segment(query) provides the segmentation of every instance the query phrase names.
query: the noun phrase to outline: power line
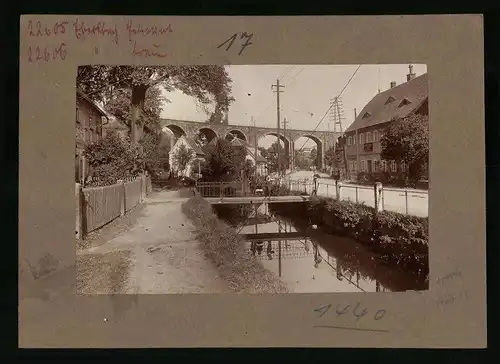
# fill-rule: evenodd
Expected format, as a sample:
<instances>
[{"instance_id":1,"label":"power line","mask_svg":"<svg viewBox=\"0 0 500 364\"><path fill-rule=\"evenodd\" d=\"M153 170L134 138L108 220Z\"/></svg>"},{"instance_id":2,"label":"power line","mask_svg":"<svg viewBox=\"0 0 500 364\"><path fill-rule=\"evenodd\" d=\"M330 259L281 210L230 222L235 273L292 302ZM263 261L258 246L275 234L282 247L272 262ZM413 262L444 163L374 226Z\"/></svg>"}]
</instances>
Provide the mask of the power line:
<instances>
[{"instance_id":1,"label":"power line","mask_svg":"<svg viewBox=\"0 0 500 364\"><path fill-rule=\"evenodd\" d=\"M305 67L301 67L303 68L288 82L288 87L289 87L291 83L295 80L300 73L304 71Z\"/></svg>"},{"instance_id":2,"label":"power line","mask_svg":"<svg viewBox=\"0 0 500 364\"><path fill-rule=\"evenodd\" d=\"M278 79L282 80L282 79L286 73L290 70L296 66L288 66L281 74L278 78Z\"/></svg>"},{"instance_id":3,"label":"power line","mask_svg":"<svg viewBox=\"0 0 500 364\"><path fill-rule=\"evenodd\" d=\"M359 65L350 78L346 84L337 96L339 98L348 86L358 71L360 69L361 65ZM327 116L334 104L332 103L324 115L320 120L316 126L312 131L312 132L316 131L316 130L324 119ZM308 141L306 141L298 151L300 152Z\"/></svg>"}]
</instances>

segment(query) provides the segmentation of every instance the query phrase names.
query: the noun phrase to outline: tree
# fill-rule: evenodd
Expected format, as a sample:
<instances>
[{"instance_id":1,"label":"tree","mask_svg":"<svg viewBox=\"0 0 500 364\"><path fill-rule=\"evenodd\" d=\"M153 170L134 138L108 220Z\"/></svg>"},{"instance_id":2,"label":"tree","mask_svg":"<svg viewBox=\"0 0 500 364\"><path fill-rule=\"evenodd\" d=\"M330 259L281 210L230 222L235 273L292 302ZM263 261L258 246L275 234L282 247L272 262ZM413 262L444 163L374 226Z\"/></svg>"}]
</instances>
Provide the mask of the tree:
<instances>
[{"instance_id":1,"label":"tree","mask_svg":"<svg viewBox=\"0 0 500 364\"><path fill-rule=\"evenodd\" d=\"M195 152L191 149L187 148L183 143L172 153L172 164L171 168L175 171L178 177L182 173L184 173L188 164L195 156Z\"/></svg>"},{"instance_id":2,"label":"tree","mask_svg":"<svg viewBox=\"0 0 500 364\"><path fill-rule=\"evenodd\" d=\"M194 140L196 144L202 148L206 145L207 145L209 141L208 140L206 136L203 132L199 131L194 137Z\"/></svg>"},{"instance_id":3,"label":"tree","mask_svg":"<svg viewBox=\"0 0 500 364\"><path fill-rule=\"evenodd\" d=\"M296 167L303 170L309 170L312 164L311 161L308 156L305 155L304 151L300 150L295 150L295 158L294 163L295 167Z\"/></svg>"},{"instance_id":4,"label":"tree","mask_svg":"<svg viewBox=\"0 0 500 364\"><path fill-rule=\"evenodd\" d=\"M347 172L345 163L343 146L341 142L337 142L335 146L331 146L325 153L325 164L331 167L335 170L335 174L339 177L345 175L347 178Z\"/></svg>"},{"instance_id":5,"label":"tree","mask_svg":"<svg viewBox=\"0 0 500 364\"><path fill-rule=\"evenodd\" d=\"M341 169L343 166L342 154L342 150L339 148L332 146L325 152L325 164L333 168L334 169Z\"/></svg>"},{"instance_id":6,"label":"tree","mask_svg":"<svg viewBox=\"0 0 500 364\"><path fill-rule=\"evenodd\" d=\"M414 113L403 119L395 119L387 128L381 140L382 151L381 152L381 158L385 160L394 160L399 163L404 162L408 167L405 172L406 178L413 182L418 181L422 175L424 165L428 161L429 151L429 141L428 116Z\"/></svg>"},{"instance_id":7,"label":"tree","mask_svg":"<svg viewBox=\"0 0 500 364\"><path fill-rule=\"evenodd\" d=\"M138 121L141 125L146 125L154 129L158 129L158 121L161 115L163 103L171 102L162 94L162 89L158 86L155 86L148 88L145 95L144 112L140 113ZM130 102L131 98L131 89L117 89L105 100L104 107L106 111L122 120L127 126L131 127L132 109Z\"/></svg>"},{"instance_id":8,"label":"tree","mask_svg":"<svg viewBox=\"0 0 500 364\"><path fill-rule=\"evenodd\" d=\"M146 94L150 88L160 87L168 91L176 89L181 91L187 95L195 97L203 106L215 102L214 114L219 115L228 110L230 104L234 99L231 95L231 80L224 67L217 65L189 66L136 66L88 65L78 67L77 84L84 92L95 100L105 103L113 98L112 95L118 90L126 90L123 97L130 97L130 121L132 140L136 141L141 138L144 125L139 116L149 107L146 103Z\"/></svg>"},{"instance_id":9,"label":"tree","mask_svg":"<svg viewBox=\"0 0 500 364\"><path fill-rule=\"evenodd\" d=\"M276 172L278 169L278 147L280 154L280 170L283 171L287 168L288 164L288 159L286 155L286 151L284 147L280 143L274 142L268 149L262 148L258 148L261 152L262 157L266 159L268 163L268 168L269 172Z\"/></svg>"},{"instance_id":10,"label":"tree","mask_svg":"<svg viewBox=\"0 0 500 364\"><path fill-rule=\"evenodd\" d=\"M312 162L312 165L317 166L317 151L316 147L313 147L310 152L310 158Z\"/></svg>"},{"instance_id":11,"label":"tree","mask_svg":"<svg viewBox=\"0 0 500 364\"><path fill-rule=\"evenodd\" d=\"M232 145L229 141L221 138L218 138L215 143L208 144L204 149L206 162L202 171L203 178L207 180L216 181L228 181L239 180L242 169L245 168L245 162L247 151L245 147Z\"/></svg>"},{"instance_id":12,"label":"tree","mask_svg":"<svg viewBox=\"0 0 500 364\"><path fill-rule=\"evenodd\" d=\"M160 169L168 169L168 163L170 147L170 138L164 133L157 134L151 133L146 133L144 138L140 142L143 148L144 156L145 167L149 174L153 176L157 175Z\"/></svg>"},{"instance_id":13,"label":"tree","mask_svg":"<svg viewBox=\"0 0 500 364\"><path fill-rule=\"evenodd\" d=\"M142 170L143 155L137 145L132 143L127 139L123 139L114 132L107 132L106 137L97 142L90 143L85 147L84 154L92 170L94 179L97 183L107 185L115 184L119 180L123 180L127 178L138 176Z\"/></svg>"}]
</instances>

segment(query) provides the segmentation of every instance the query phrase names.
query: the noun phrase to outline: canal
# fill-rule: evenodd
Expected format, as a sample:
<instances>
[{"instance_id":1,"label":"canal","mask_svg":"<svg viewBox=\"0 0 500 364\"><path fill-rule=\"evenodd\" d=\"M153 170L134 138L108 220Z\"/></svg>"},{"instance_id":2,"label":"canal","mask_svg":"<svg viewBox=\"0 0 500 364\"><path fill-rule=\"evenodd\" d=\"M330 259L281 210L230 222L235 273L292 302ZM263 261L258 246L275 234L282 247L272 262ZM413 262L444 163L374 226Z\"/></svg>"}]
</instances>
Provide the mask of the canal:
<instances>
[{"instance_id":1,"label":"canal","mask_svg":"<svg viewBox=\"0 0 500 364\"><path fill-rule=\"evenodd\" d=\"M268 204L262 204L257 207L246 205L214 205L214 210L220 219L231 225L242 238L245 248L263 267L272 272L282 280L293 293L363 292L387 292L428 289L424 278L395 266L391 266L380 259L377 254L370 251L364 246L352 239L323 232L305 222L293 222L271 211Z\"/></svg>"}]
</instances>

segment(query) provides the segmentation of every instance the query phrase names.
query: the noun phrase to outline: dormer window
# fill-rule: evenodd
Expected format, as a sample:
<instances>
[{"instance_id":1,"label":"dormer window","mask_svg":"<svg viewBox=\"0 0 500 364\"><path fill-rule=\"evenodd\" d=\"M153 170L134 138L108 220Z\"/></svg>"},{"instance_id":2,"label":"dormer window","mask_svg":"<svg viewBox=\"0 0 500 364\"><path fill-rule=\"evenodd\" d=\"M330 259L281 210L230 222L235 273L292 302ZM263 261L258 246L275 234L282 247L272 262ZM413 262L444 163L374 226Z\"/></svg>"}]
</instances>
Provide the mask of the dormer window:
<instances>
[{"instance_id":1,"label":"dormer window","mask_svg":"<svg viewBox=\"0 0 500 364\"><path fill-rule=\"evenodd\" d=\"M406 98L404 98L401 102L399 106L400 107L406 106L407 105L411 103L411 101Z\"/></svg>"},{"instance_id":2,"label":"dormer window","mask_svg":"<svg viewBox=\"0 0 500 364\"><path fill-rule=\"evenodd\" d=\"M371 116L371 113L367 112L363 115L364 116L361 118L365 119L363 118L367 118Z\"/></svg>"},{"instance_id":3,"label":"dormer window","mask_svg":"<svg viewBox=\"0 0 500 364\"><path fill-rule=\"evenodd\" d=\"M390 96L385 103L386 104L388 104L396 100L395 99L395 98L391 96Z\"/></svg>"}]
</instances>

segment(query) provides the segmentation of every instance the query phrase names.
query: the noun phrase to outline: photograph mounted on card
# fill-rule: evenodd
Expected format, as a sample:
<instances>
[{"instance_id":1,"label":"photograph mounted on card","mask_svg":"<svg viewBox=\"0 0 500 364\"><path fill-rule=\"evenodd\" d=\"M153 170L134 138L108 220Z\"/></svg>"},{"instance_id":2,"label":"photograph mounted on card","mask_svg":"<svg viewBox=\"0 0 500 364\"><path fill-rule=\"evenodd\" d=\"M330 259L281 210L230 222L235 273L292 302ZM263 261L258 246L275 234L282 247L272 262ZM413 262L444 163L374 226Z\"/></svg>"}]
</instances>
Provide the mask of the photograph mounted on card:
<instances>
[{"instance_id":1,"label":"photograph mounted on card","mask_svg":"<svg viewBox=\"0 0 500 364\"><path fill-rule=\"evenodd\" d=\"M484 179L484 155L478 147L483 139L482 19L476 16L272 17L227 17L26 15L21 18L20 79L20 270L20 345L27 347L270 346L443 347L481 347L485 345L484 214L484 188L470 190L472 180ZM388 29L406 42L384 36ZM458 163L473 168L465 177ZM162 333L175 330L176 336L164 340ZM135 328L126 335L117 325ZM465 316L459 312L471 308L476 314ZM461 130L450 128L451 122L463 125Z\"/></svg>"}]
</instances>

